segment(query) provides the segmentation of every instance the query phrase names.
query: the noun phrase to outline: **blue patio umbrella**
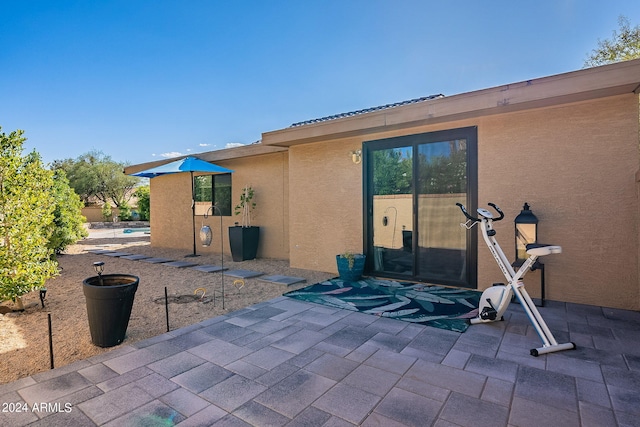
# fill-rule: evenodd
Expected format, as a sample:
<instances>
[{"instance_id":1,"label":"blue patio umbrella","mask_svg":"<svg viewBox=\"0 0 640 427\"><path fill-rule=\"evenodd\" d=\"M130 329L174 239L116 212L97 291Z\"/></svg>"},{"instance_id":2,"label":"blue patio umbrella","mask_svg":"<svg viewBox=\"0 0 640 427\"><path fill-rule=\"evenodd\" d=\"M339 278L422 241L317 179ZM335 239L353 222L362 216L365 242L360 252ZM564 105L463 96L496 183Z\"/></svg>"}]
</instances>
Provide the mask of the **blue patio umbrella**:
<instances>
[{"instance_id":1,"label":"blue patio umbrella","mask_svg":"<svg viewBox=\"0 0 640 427\"><path fill-rule=\"evenodd\" d=\"M233 170L228 169L200 159L190 156L185 158L178 160L159 166L138 172L130 175L138 177L153 178L163 175L187 172L189 172L191 176L192 210L193 246L193 254L189 256L196 256L195 217L195 189L193 177L194 172L201 173L221 174L222 173L233 173Z\"/></svg>"}]
</instances>

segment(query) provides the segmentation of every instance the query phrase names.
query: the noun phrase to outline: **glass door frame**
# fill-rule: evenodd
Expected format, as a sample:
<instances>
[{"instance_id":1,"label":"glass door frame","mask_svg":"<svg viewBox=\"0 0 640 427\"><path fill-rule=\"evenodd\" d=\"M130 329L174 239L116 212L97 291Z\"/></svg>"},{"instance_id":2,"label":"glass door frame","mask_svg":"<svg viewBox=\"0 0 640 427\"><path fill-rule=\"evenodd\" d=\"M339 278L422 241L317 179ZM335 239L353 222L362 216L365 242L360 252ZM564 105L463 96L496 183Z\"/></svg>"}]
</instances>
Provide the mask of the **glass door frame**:
<instances>
[{"instance_id":1,"label":"glass door frame","mask_svg":"<svg viewBox=\"0 0 640 427\"><path fill-rule=\"evenodd\" d=\"M403 280L412 280L477 289L477 268L478 240L476 228L466 231L467 235L465 257L466 281L458 280L430 280L424 277L417 277L418 265L418 259L414 259L412 276L374 270L373 219L373 151L405 147L412 147L413 153L412 194L413 236L412 241L413 253L416 257L419 239L417 237L419 220L418 215L418 147L423 144L460 139L465 139L467 143L467 171L466 206L469 212L473 212L477 209L478 179L477 126L467 127L401 136L363 142L363 246L368 254L365 269L365 273ZM464 217L460 212L460 222L464 223Z\"/></svg>"}]
</instances>

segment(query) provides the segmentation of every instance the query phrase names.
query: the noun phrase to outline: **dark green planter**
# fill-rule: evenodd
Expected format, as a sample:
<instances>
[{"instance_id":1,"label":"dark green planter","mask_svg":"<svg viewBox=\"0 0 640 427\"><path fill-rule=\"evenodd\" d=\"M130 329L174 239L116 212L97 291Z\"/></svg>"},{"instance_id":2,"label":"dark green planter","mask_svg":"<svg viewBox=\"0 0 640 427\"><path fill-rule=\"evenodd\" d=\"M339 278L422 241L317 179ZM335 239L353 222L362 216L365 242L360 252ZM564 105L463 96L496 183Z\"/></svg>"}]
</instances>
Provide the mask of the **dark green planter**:
<instances>
[{"instance_id":1,"label":"dark green planter","mask_svg":"<svg viewBox=\"0 0 640 427\"><path fill-rule=\"evenodd\" d=\"M255 259L257 254L260 232L260 227L255 226L249 227L233 226L229 228L229 240L233 261L236 262Z\"/></svg>"},{"instance_id":2,"label":"dark green planter","mask_svg":"<svg viewBox=\"0 0 640 427\"><path fill-rule=\"evenodd\" d=\"M111 347L119 344L124 340L130 317L135 294L140 280L137 276L121 274L107 274L109 275L96 276L88 278L83 281L83 289L86 301L86 305L90 331L93 344L100 347Z\"/></svg>"},{"instance_id":3,"label":"dark green planter","mask_svg":"<svg viewBox=\"0 0 640 427\"><path fill-rule=\"evenodd\" d=\"M346 282L352 282L360 280L364 271L366 256L363 254L354 254L354 260L352 268L349 268L349 260L346 258L340 255L336 255L337 267L340 279Z\"/></svg>"}]
</instances>

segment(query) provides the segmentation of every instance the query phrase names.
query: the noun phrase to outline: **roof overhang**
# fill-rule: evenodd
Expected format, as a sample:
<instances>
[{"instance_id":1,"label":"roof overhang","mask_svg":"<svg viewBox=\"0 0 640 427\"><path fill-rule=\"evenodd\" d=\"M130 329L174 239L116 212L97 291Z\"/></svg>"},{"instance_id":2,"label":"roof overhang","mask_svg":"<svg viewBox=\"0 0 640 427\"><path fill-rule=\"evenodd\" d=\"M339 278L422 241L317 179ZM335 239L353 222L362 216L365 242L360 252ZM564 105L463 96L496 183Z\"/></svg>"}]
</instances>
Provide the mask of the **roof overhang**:
<instances>
[{"instance_id":1,"label":"roof overhang","mask_svg":"<svg viewBox=\"0 0 640 427\"><path fill-rule=\"evenodd\" d=\"M351 117L332 120L263 133L261 143L265 145L286 147L312 142L325 141L444 122L552 106L624 94L640 93L640 59L638 59L510 84L417 103Z\"/></svg>"},{"instance_id":2,"label":"roof overhang","mask_svg":"<svg viewBox=\"0 0 640 427\"><path fill-rule=\"evenodd\" d=\"M182 156L145 163L128 166L124 169L124 174L131 174L166 164L190 156L213 163L241 158L245 158L282 152L286 152L288 148L273 146L266 146L259 143L249 145L201 153Z\"/></svg>"}]
</instances>

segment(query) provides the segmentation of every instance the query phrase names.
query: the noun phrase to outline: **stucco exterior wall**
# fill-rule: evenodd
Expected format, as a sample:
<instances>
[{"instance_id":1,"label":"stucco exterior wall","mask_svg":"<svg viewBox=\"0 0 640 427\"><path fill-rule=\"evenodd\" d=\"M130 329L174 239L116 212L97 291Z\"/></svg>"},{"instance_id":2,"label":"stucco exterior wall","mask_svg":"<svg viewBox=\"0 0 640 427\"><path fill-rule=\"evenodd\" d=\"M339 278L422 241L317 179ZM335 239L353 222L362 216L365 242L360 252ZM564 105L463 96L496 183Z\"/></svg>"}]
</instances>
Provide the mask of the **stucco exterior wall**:
<instances>
[{"instance_id":1,"label":"stucco exterior wall","mask_svg":"<svg viewBox=\"0 0 640 427\"><path fill-rule=\"evenodd\" d=\"M548 299L631 309L640 309L640 292L638 278L638 203L635 174L639 167L638 144L638 95L630 94L586 102L485 118L478 124L479 177L479 204L493 201L505 210L506 220L496 225L499 240L510 259L514 258L513 219L519 212L524 202L528 202L539 220L539 238L541 242L561 245L564 253L545 257L547 285L546 291ZM500 273L487 250L481 247L479 254L479 284L490 284ZM535 290L540 280L531 275L529 288Z\"/></svg>"},{"instance_id":2,"label":"stucco exterior wall","mask_svg":"<svg viewBox=\"0 0 640 427\"><path fill-rule=\"evenodd\" d=\"M345 251L362 252L363 241L362 212L363 201L362 190L362 164L354 164L350 151L361 148L361 138L335 142L307 144L289 148L290 230L290 262L292 267L331 272L336 271L336 255Z\"/></svg>"},{"instance_id":3,"label":"stucco exterior wall","mask_svg":"<svg viewBox=\"0 0 640 427\"><path fill-rule=\"evenodd\" d=\"M640 287L638 277L638 200L635 174L639 170L638 139L638 94L629 93L595 100L456 121L336 140L291 146L289 151L290 171L290 259L292 267L336 272L335 255L346 250L362 251L363 206L362 165L352 163L350 151L361 148L363 141L468 126L478 126L478 199L481 207L492 201L504 209L506 219L496 225L498 240L509 258L514 259L514 219L526 201L539 219L539 241L563 246L564 253L546 257L546 299L640 310ZM505 280L480 237L478 260L478 287L482 289ZM533 296L539 295L539 272L527 275L528 289Z\"/></svg>"},{"instance_id":4,"label":"stucco exterior wall","mask_svg":"<svg viewBox=\"0 0 640 427\"><path fill-rule=\"evenodd\" d=\"M252 225L260 226L260 243L257 256L265 258L287 259L289 250L288 239L288 158L285 152L246 158L235 159L215 163L235 171L232 175L232 209L238 203L244 186L251 185L255 192L256 207L253 217ZM184 249L186 255L193 252L193 231L191 219L191 197L190 176L188 172L151 178L151 246ZM197 253L220 253L220 217L210 215L205 220L203 215L196 215L195 225ZM228 239L228 227L241 220L240 216L223 216L224 250L226 254L230 254ZM213 232L213 240L209 247L202 247L199 238L199 230L203 224L209 225Z\"/></svg>"}]
</instances>

